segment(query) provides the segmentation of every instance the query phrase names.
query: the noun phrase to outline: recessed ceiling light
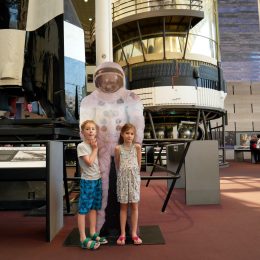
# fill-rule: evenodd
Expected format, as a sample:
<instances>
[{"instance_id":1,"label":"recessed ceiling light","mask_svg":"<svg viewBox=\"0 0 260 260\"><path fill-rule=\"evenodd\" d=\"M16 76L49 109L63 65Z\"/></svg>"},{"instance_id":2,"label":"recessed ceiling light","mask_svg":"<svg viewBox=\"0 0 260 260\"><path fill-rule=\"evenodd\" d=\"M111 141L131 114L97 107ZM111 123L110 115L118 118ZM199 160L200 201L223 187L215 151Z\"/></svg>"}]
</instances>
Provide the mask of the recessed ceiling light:
<instances>
[{"instance_id":1,"label":"recessed ceiling light","mask_svg":"<svg viewBox=\"0 0 260 260\"><path fill-rule=\"evenodd\" d=\"M92 21L93 19L91 17L87 20Z\"/></svg>"},{"instance_id":2,"label":"recessed ceiling light","mask_svg":"<svg viewBox=\"0 0 260 260\"><path fill-rule=\"evenodd\" d=\"M88 2L88 0L84 0L84 2Z\"/></svg>"}]
</instances>

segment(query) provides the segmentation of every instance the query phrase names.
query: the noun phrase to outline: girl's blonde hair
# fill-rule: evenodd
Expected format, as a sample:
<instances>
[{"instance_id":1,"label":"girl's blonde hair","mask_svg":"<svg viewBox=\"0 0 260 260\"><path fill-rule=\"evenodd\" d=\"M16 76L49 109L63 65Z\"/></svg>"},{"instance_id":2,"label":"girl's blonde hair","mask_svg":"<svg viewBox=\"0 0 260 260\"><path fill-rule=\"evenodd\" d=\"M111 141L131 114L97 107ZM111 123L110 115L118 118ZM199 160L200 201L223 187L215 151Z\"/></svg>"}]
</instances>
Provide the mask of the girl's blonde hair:
<instances>
[{"instance_id":1,"label":"girl's blonde hair","mask_svg":"<svg viewBox=\"0 0 260 260\"><path fill-rule=\"evenodd\" d=\"M96 123L94 122L96 121L90 120L86 120L82 122L84 123L81 124L81 131L83 131L84 130L86 125L88 124L92 124L95 125L96 130L98 130L98 127Z\"/></svg>"},{"instance_id":2,"label":"girl's blonde hair","mask_svg":"<svg viewBox=\"0 0 260 260\"><path fill-rule=\"evenodd\" d=\"M124 125L121 129L119 140L119 142L117 143L122 144L124 143L124 138L123 140L122 134L131 129L135 130L134 131L134 140L133 140L135 143L136 128L133 124L129 123L128 123Z\"/></svg>"}]
</instances>

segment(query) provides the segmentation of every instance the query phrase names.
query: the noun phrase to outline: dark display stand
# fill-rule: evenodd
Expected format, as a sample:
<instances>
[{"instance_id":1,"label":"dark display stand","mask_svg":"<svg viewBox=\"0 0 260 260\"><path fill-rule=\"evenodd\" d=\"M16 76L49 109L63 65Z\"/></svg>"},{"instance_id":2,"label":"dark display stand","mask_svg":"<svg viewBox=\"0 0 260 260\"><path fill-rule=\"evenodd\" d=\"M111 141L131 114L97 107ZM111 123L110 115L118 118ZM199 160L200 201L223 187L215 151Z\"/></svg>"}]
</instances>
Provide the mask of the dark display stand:
<instances>
[{"instance_id":1,"label":"dark display stand","mask_svg":"<svg viewBox=\"0 0 260 260\"><path fill-rule=\"evenodd\" d=\"M45 166L43 161L39 161L38 167L36 162L34 161L30 163L30 161L26 162L26 166L24 162L10 161L9 165L5 162L0 162L0 182L27 181L42 181L46 182L46 240L50 242L53 239L63 226L63 143L57 141L33 142L34 141L26 142L11 142L0 142L3 151L5 149L4 144L21 145L40 144L46 146L46 155Z\"/></svg>"},{"instance_id":2,"label":"dark display stand","mask_svg":"<svg viewBox=\"0 0 260 260\"><path fill-rule=\"evenodd\" d=\"M37 140L55 140L60 139L64 140L66 139L73 138L77 139L79 136L78 124L74 125L70 124L66 124L65 122L57 120L47 119L14 119L16 120L8 119L2 119L0 122L0 141L23 141L28 140L26 141Z\"/></svg>"},{"instance_id":3,"label":"dark display stand","mask_svg":"<svg viewBox=\"0 0 260 260\"><path fill-rule=\"evenodd\" d=\"M152 166L152 170L151 171L150 176L141 176L141 180L147 180L146 186L148 186L151 180L166 180L171 181L168 191L161 210L163 212L165 211L169 200L171 196L177 180L181 177L180 173L182 168L188 151L192 140L190 139L146 139L148 140L144 140L143 148L147 146L150 147L152 146L161 148L160 149L160 150L154 162L154 163L147 162L146 165L151 166ZM179 143L184 143L186 144L179 158L176 169L172 170L167 168L167 166L162 165L162 157L161 159L163 148L168 145L175 144L181 144ZM164 175L155 175L153 174L157 171L158 171L164 174Z\"/></svg>"},{"instance_id":4,"label":"dark display stand","mask_svg":"<svg viewBox=\"0 0 260 260\"><path fill-rule=\"evenodd\" d=\"M114 159L112 156L111 163L109 177L109 184L108 197L107 206L105 210L105 221L100 231L101 236L113 237L117 237L120 233L120 204L117 200L117 194L116 187L117 179L117 175L115 167Z\"/></svg>"}]
</instances>

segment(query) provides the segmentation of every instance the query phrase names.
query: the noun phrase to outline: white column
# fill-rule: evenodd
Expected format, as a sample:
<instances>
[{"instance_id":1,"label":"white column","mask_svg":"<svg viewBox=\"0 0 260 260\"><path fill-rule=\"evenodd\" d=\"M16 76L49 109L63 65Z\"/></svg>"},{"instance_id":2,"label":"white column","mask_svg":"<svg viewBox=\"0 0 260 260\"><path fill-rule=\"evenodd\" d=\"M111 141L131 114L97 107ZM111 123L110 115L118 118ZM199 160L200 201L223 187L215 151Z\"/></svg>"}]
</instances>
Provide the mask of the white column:
<instances>
[{"instance_id":1,"label":"white column","mask_svg":"<svg viewBox=\"0 0 260 260\"><path fill-rule=\"evenodd\" d=\"M95 0L95 24L96 46L96 64L97 66L102 63L106 61L113 61L112 30L112 11L111 0Z\"/></svg>"}]
</instances>

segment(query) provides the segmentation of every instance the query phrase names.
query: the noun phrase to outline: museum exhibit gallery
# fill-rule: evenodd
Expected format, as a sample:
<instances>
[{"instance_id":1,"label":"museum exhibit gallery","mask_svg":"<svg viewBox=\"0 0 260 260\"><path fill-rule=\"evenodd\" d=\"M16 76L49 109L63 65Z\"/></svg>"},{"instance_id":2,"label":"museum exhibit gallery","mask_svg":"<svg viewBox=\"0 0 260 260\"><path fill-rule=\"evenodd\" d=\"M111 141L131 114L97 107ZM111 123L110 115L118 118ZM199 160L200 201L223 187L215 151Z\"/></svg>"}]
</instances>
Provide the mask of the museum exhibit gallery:
<instances>
[{"instance_id":1,"label":"museum exhibit gallery","mask_svg":"<svg viewBox=\"0 0 260 260\"><path fill-rule=\"evenodd\" d=\"M143 107L144 127L143 126L141 180L147 187L152 182L165 181L167 187L162 202L161 213L165 212L175 189L185 189L185 204L190 205L221 205L219 167L229 167L226 155L226 127L231 130L228 120L229 111L225 107L228 91L221 58L220 45L218 0L135 1L99 0L92 1L92 18L88 22L82 23L82 13L78 10L89 1L71 0L41 0L15 1L3 0L0 4L0 143L0 210L25 210L42 209L46 217L46 239L50 243L63 227L65 214L73 214L71 196L78 194L80 171L77 160L76 147L80 140L79 127L81 101L95 91L92 68L107 62L114 62L120 65L124 74L124 88L140 98ZM110 230L105 233L111 240L119 233ZM117 105L127 101L116 95ZM109 181L116 176L115 169L110 171ZM105 119L112 125L111 116L107 112ZM240 147L234 148L236 159ZM114 190L108 188L108 198ZM118 120L119 129L123 126L122 121ZM257 129L255 122L252 132ZM105 209L110 210L112 203ZM86 106L92 106L90 101Z\"/></svg>"}]
</instances>

